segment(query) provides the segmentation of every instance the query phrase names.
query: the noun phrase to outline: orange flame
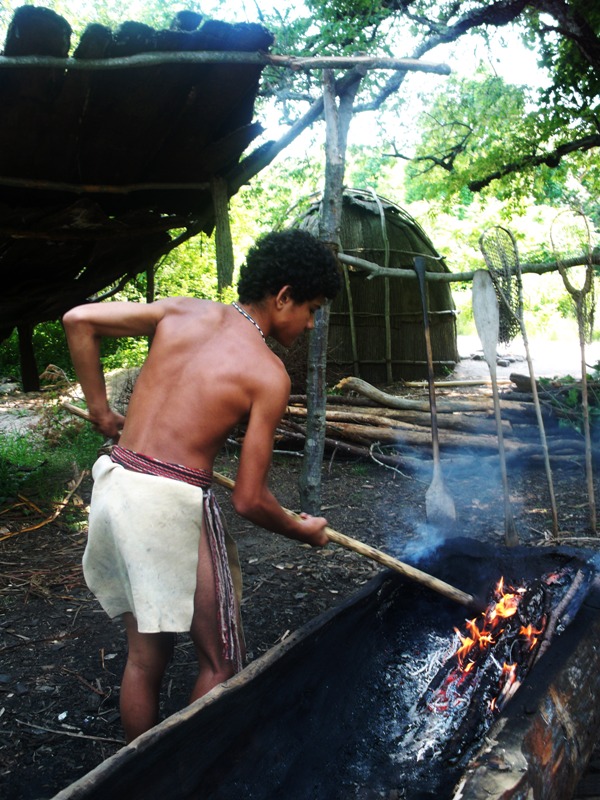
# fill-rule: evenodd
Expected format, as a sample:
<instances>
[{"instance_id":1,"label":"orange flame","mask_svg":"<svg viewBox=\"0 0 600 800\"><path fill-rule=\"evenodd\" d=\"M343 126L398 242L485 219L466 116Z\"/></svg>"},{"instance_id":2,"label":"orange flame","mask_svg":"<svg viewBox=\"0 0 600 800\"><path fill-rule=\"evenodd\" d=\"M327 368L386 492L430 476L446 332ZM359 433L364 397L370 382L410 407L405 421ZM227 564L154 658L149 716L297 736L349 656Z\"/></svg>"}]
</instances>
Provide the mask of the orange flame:
<instances>
[{"instance_id":1,"label":"orange flame","mask_svg":"<svg viewBox=\"0 0 600 800\"><path fill-rule=\"evenodd\" d=\"M538 630L534 628L530 623L529 625L520 627L519 634L525 637L529 645L530 651L537 644L539 635L543 633L543 627Z\"/></svg>"},{"instance_id":2,"label":"orange flame","mask_svg":"<svg viewBox=\"0 0 600 800\"><path fill-rule=\"evenodd\" d=\"M481 628L476 619L466 620L467 633L463 635L459 630L455 629L460 641L460 645L455 653L460 667L464 670L471 670L478 653L494 646L498 637L502 632L500 625L501 620L515 614L521 597L517 591L505 591L504 581L502 577L495 590L496 600L482 617ZM469 659L470 654L474 657Z\"/></svg>"},{"instance_id":3,"label":"orange flame","mask_svg":"<svg viewBox=\"0 0 600 800\"><path fill-rule=\"evenodd\" d=\"M455 652L457 666L447 677L431 710L444 711L457 701L449 699L452 693L448 691L452 685L455 691L466 680L466 676L474 671L481 662L480 656L495 646L504 630L502 621L516 614L520 602L526 590L522 588L506 587L502 577L495 588L494 599L486 611L478 618L466 620L464 633L454 627L459 640L459 645ZM516 690L520 683L517 673L517 663L509 664L504 663L501 672L497 697L491 700L489 705L490 711L496 711L504 705ZM519 635L523 637L530 650L537 644L539 635L543 632L544 625L538 630L531 624L520 628Z\"/></svg>"}]
</instances>

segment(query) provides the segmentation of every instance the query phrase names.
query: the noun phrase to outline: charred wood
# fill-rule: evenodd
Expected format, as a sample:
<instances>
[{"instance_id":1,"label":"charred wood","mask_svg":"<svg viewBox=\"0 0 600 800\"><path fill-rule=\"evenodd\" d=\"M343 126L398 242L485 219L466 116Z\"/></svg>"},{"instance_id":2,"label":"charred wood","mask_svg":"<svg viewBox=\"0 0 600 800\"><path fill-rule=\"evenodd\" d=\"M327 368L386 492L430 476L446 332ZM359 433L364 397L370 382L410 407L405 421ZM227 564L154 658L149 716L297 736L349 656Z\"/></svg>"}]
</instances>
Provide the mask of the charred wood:
<instances>
[{"instance_id":1,"label":"charred wood","mask_svg":"<svg viewBox=\"0 0 600 800\"><path fill-rule=\"evenodd\" d=\"M587 592L589 585L589 577L580 569L575 576L571 586L555 609L550 612L544 639L540 646L536 655L535 662L547 651L556 632L564 628L568 623L567 619L562 618L567 615L571 618L579 607L580 603L574 602L583 590ZM576 606L575 610L569 608L573 602Z\"/></svg>"}]
</instances>

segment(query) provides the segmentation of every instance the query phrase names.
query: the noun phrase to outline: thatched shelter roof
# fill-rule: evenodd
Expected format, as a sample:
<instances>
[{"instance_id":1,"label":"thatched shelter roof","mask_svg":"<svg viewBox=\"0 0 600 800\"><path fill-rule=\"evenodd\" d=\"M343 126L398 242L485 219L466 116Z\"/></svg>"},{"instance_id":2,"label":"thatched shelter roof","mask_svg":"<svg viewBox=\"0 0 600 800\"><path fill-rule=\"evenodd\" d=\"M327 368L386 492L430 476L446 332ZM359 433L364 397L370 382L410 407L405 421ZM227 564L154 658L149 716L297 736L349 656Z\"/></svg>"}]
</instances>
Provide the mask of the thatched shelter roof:
<instances>
[{"instance_id":1,"label":"thatched shelter roof","mask_svg":"<svg viewBox=\"0 0 600 800\"><path fill-rule=\"evenodd\" d=\"M403 277L371 277L359 268L345 266L345 288L331 305L328 353L328 379L332 382L351 374L377 384L425 377L427 373L422 304L418 281ZM451 272L422 227L401 207L369 190L349 188L344 191L340 238L342 253L392 269L413 269L415 255L426 256L427 270L431 272ZM449 282L427 282L428 309L435 371L441 373L453 367L458 359L455 308ZM320 201L315 201L299 221L299 225L316 233L318 229Z\"/></svg>"},{"instance_id":2,"label":"thatched shelter roof","mask_svg":"<svg viewBox=\"0 0 600 800\"><path fill-rule=\"evenodd\" d=\"M243 152L262 130L252 117L262 66L258 64L172 62L159 55L208 51L267 51L274 37L259 24L224 24L191 12L179 12L170 30L156 30L135 22L124 23L116 32L98 24L87 27L69 60L87 68L71 68L61 61L49 65L47 56L65 60L71 51L71 28L65 19L45 8L25 6L17 10L7 34L0 71L0 341L16 326L29 327L43 320L57 319L64 311L123 278L150 269L164 252L172 248L177 234L211 230L215 220L210 182L217 178L227 180ZM141 54L154 54L156 61L142 66L113 60Z\"/></svg>"}]
</instances>

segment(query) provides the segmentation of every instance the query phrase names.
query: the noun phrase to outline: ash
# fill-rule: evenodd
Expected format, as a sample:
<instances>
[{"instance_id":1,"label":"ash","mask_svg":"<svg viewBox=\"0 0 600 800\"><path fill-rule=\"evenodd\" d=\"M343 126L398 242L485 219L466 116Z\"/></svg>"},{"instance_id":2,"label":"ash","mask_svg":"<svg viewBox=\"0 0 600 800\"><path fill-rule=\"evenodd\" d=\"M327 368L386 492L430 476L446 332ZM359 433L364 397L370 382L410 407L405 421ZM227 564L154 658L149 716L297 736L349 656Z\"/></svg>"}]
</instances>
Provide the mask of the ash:
<instances>
[{"instance_id":1,"label":"ash","mask_svg":"<svg viewBox=\"0 0 600 800\"><path fill-rule=\"evenodd\" d=\"M463 714L469 706L474 689L473 685L464 688L458 681L451 681L442 695L431 690L431 684L440 670L453 655L460 644L458 636L445 637L430 635L424 645L425 651L419 658L403 657L398 667L398 674L393 677L390 669L389 689L403 687L398 705L397 730L391 743L390 759L397 764L405 766L440 757Z\"/></svg>"},{"instance_id":2,"label":"ash","mask_svg":"<svg viewBox=\"0 0 600 800\"><path fill-rule=\"evenodd\" d=\"M395 777L391 782L399 793L397 797L414 797L414 781L425 764L438 753L456 721L443 714L433 715L419 708L435 676L457 649L459 637L450 630L446 633L424 631L412 634L408 647L404 631L402 637L402 655L398 656L399 649L391 645L390 659L381 663L378 690L379 703L377 714L372 718L369 733L371 747L365 739L365 746L354 765L354 776L358 786L368 785L373 793L367 797L389 797L387 791L375 792L376 774L390 785L390 773ZM385 753L386 764L381 762L374 770L373 752ZM362 797L361 792L348 795ZM425 793L426 798L435 796Z\"/></svg>"}]
</instances>

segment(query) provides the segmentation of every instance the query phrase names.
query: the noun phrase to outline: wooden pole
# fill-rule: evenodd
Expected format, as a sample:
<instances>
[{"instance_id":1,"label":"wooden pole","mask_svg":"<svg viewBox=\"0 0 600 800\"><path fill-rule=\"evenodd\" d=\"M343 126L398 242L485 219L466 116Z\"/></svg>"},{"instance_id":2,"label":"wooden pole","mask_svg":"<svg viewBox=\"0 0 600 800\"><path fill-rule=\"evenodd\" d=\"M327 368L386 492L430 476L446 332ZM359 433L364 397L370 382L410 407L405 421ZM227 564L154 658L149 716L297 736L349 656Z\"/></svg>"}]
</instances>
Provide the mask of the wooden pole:
<instances>
[{"instance_id":1,"label":"wooden pole","mask_svg":"<svg viewBox=\"0 0 600 800\"><path fill-rule=\"evenodd\" d=\"M480 601L473 596L451 585L393 557L373 547L326 526L325 532L330 541L352 551L369 558L438 593L478 613L482 610ZM218 472L212 472L215 482L228 489L233 490L236 482ZM299 516L288 509L284 509L287 514L294 517Z\"/></svg>"},{"instance_id":2,"label":"wooden pole","mask_svg":"<svg viewBox=\"0 0 600 800\"><path fill-rule=\"evenodd\" d=\"M321 502L321 474L325 435L326 372L329 313L329 304L325 304L315 315L315 326L309 337L307 396L308 418L302 470L299 483L302 509L312 514L319 513ZM347 135L352 113L352 105L362 77L358 73L356 79L339 98L339 108L336 102L336 86L333 72L325 69L323 77L323 99L326 123L326 158L325 181L319 230L319 238L337 253L339 249L339 236L341 218Z\"/></svg>"}]
</instances>

